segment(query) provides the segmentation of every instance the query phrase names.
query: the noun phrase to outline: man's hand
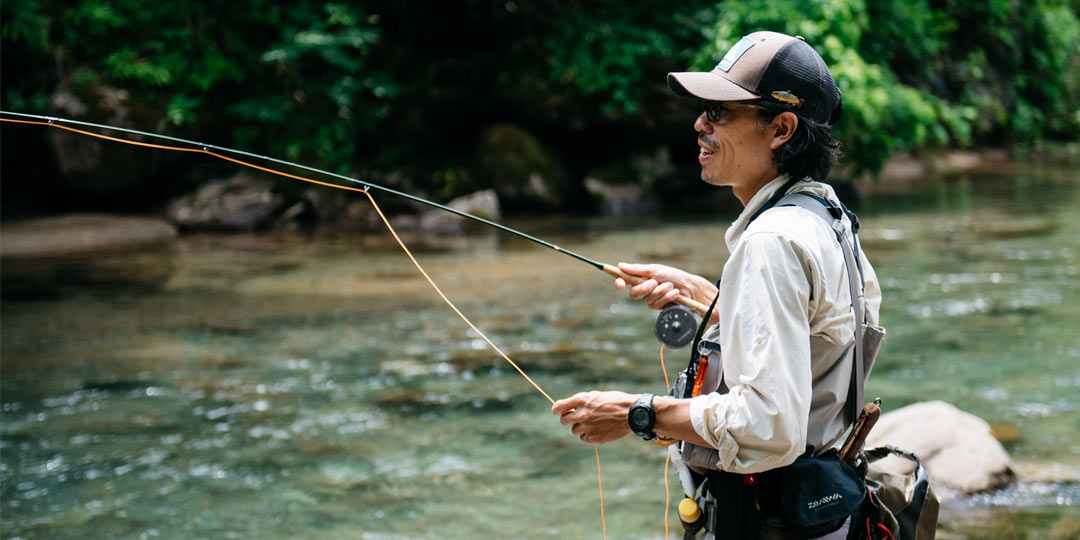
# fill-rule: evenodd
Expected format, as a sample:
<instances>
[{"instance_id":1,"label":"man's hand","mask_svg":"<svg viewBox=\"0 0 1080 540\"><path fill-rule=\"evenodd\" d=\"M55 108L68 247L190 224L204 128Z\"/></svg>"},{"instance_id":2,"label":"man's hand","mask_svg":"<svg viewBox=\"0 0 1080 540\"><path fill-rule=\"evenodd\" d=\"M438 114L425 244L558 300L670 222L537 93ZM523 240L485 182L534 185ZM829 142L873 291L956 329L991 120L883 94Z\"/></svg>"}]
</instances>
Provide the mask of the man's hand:
<instances>
[{"instance_id":1,"label":"man's hand","mask_svg":"<svg viewBox=\"0 0 1080 540\"><path fill-rule=\"evenodd\" d=\"M684 295L706 305L710 304L716 293L716 287L704 278L674 267L658 264L641 264L619 263L619 268L625 273L643 278L644 282L629 288L629 298L643 300L651 309L660 310L677 299L680 295ZM615 278L615 286L619 289L625 289L628 283L621 278Z\"/></svg>"},{"instance_id":2,"label":"man's hand","mask_svg":"<svg viewBox=\"0 0 1080 540\"><path fill-rule=\"evenodd\" d=\"M585 443L600 444L616 440L631 433L627 420L627 415L637 396L623 392L611 391L604 392L593 391L579 393L555 403L552 407L552 413L559 416L561 424L571 426L571 431Z\"/></svg>"}]
</instances>

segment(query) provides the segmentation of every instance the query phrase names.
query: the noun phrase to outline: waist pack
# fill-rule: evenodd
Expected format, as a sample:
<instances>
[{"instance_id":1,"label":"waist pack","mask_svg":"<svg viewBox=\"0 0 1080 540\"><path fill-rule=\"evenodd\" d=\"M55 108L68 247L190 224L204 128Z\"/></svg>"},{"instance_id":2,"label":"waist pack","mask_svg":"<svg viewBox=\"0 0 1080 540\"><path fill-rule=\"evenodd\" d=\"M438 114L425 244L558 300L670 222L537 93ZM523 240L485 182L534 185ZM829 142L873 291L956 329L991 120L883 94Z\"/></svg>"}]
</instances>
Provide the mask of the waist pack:
<instances>
[{"instance_id":1,"label":"waist pack","mask_svg":"<svg viewBox=\"0 0 1080 540\"><path fill-rule=\"evenodd\" d=\"M839 459L834 450L825 455L816 457L802 456L790 465L777 470L779 493L777 499L778 509L788 524L796 528L806 538L815 538L839 529L851 515L861 508L867 495L865 479L866 468L859 469Z\"/></svg>"},{"instance_id":2,"label":"waist pack","mask_svg":"<svg viewBox=\"0 0 1080 540\"><path fill-rule=\"evenodd\" d=\"M910 452L891 446L883 446L864 451L867 463L866 482L868 494L859 510L852 517L848 540L931 540L935 537L939 508L939 501L932 488L928 475L919 458ZM875 463L889 456L894 456L912 461L915 466L913 471L907 474L898 474L876 467Z\"/></svg>"}]
</instances>

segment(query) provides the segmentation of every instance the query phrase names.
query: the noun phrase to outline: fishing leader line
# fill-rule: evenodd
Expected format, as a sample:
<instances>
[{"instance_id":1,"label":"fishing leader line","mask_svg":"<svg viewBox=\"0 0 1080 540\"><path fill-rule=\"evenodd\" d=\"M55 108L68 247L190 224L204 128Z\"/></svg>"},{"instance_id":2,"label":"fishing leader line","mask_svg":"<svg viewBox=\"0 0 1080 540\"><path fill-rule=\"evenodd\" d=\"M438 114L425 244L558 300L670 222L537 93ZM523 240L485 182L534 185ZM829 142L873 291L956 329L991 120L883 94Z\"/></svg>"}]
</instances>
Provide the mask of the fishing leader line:
<instances>
[{"instance_id":1,"label":"fishing leader line","mask_svg":"<svg viewBox=\"0 0 1080 540\"><path fill-rule=\"evenodd\" d=\"M363 181L286 161L223 147L124 128L29 114L0 111L0 115L11 115L35 120L20 120L0 118L0 122L7 122L52 127L92 137L138 146L175 151L207 154L230 162L280 176L315 184L344 190L360 192L367 196L373 207L392 236L424 278L443 301L504 360L510 365L553 405L554 400L505 353L460 311L428 274L400 238L370 192L371 188L379 189L485 223L500 229L534 241L606 271L605 265L540 239L491 221L418 197ZM210 150L234 153L315 172L362 185L360 188L324 182L264 167L220 154ZM61 125L57 122L68 123L124 132L200 146L200 148L187 148L146 143L113 137ZM598 446L594 445L597 468L603 538L606 540L606 522L604 510L602 482Z\"/></svg>"}]
</instances>

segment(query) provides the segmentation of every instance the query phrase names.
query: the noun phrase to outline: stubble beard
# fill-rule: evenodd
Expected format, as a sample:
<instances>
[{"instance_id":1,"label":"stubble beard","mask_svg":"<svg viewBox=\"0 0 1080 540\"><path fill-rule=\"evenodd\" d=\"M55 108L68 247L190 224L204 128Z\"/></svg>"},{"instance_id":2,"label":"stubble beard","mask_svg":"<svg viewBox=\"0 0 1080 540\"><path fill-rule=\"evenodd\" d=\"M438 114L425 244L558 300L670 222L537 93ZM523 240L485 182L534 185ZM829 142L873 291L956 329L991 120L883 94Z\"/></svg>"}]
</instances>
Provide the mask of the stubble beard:
<instances>
[{"instance_id":1,"label":"stubble beard","mask_svg":"<svg viewBox=\"0 0 1080 540\"><path fill-rule=\"evenodd\" d=\"M701 180L706 183L710 185L717 186L722 186L729 185L716 173L707 171L705 167L702 167L700 175Z\"/></svg>"}]
</instances>

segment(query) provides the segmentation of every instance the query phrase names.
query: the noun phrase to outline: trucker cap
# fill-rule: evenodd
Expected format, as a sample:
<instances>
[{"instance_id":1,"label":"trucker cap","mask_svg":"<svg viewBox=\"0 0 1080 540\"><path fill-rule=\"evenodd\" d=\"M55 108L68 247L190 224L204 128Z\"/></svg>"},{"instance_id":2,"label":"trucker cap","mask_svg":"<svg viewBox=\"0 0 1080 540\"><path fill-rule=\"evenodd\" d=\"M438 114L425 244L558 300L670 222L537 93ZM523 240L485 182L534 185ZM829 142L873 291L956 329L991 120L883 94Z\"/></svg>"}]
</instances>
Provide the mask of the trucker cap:
<instances>
[{"instance_id":1,"label":"trucker cap","mask_svg":"<svg viewBox=\"0 0 1080 540\"><path fill-rule=\"evenodd\" d=\"M771 100L791 105L802 115L817 122L834 125L842 112L841 93L822 58L803 38L767 31L750 33L733 45L711 72L674 72L668 74L667 81L672 91L679 95L714 101L732 101L760 99Z\"/></svg>"}]
</instances>

